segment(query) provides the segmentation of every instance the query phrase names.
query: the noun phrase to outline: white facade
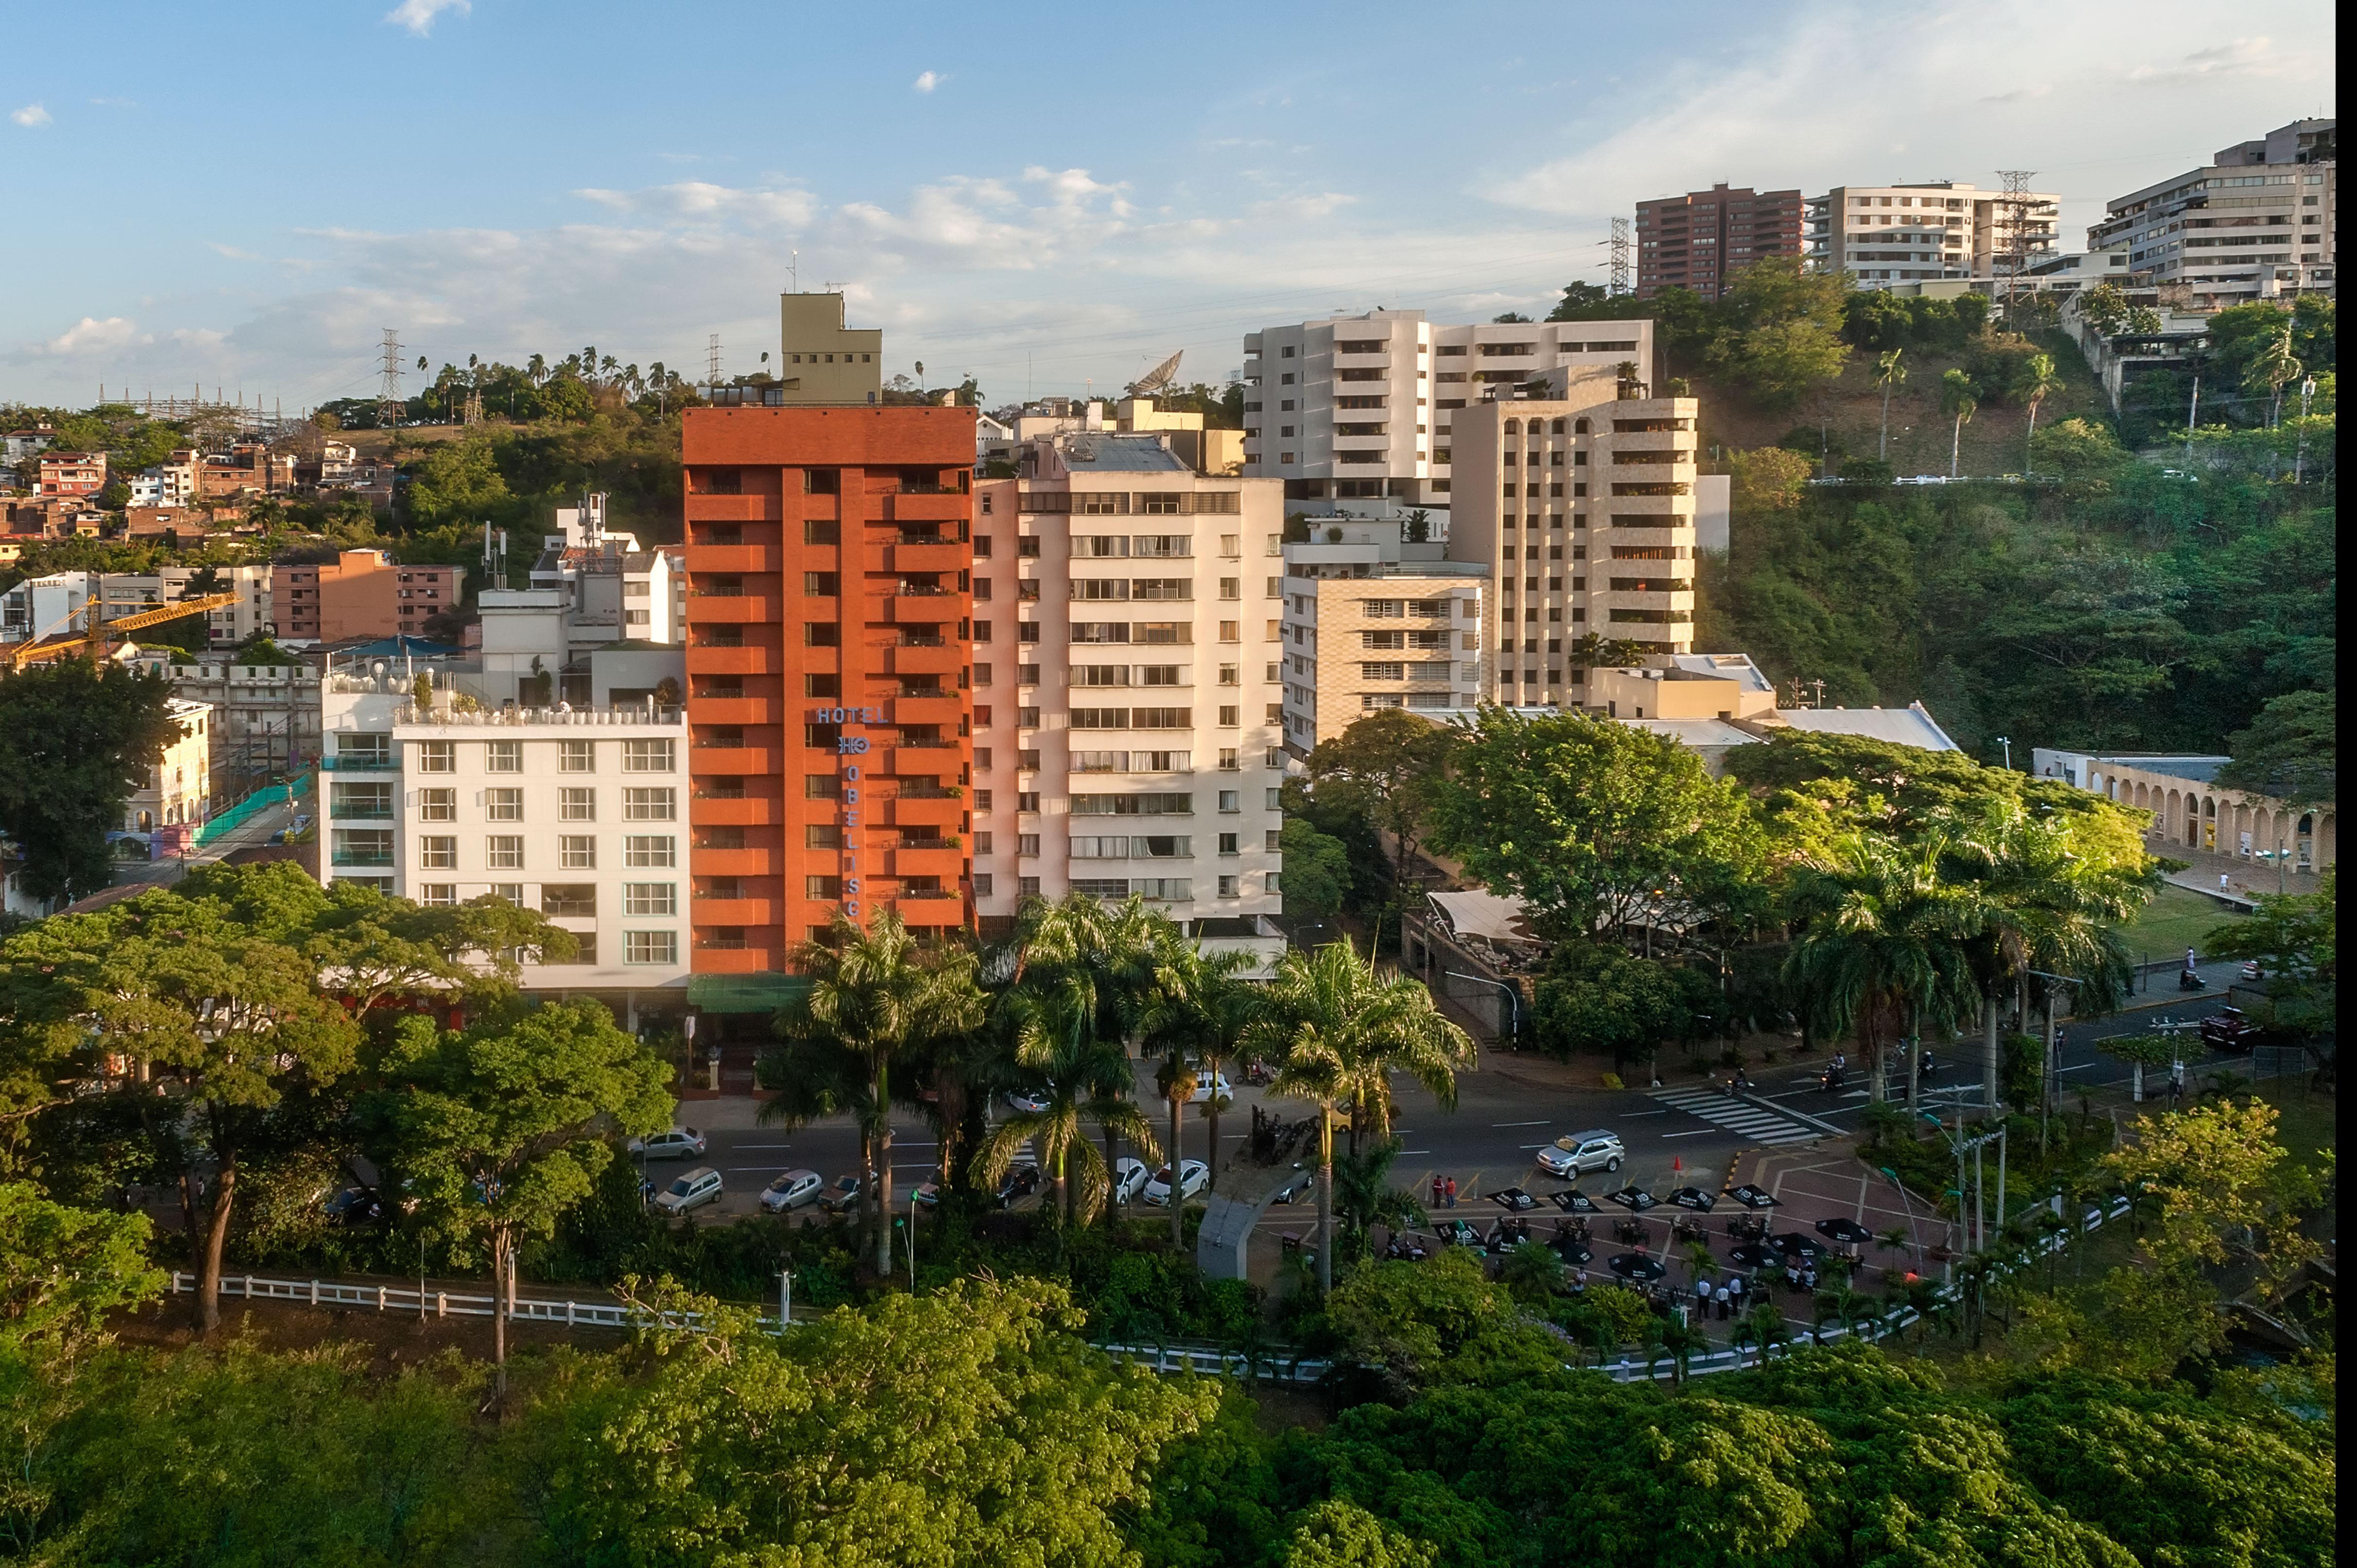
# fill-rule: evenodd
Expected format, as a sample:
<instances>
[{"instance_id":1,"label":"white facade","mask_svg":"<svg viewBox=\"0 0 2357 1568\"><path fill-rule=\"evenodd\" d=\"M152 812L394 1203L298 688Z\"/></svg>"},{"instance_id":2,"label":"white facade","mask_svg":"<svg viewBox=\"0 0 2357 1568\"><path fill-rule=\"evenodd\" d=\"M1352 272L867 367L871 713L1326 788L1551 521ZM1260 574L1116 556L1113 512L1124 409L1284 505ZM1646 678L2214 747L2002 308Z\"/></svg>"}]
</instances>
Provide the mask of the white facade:
<instances>
[{"instance_id":1,"label":"white facade","mask_svg":"<svg viewBox=\"0 0 2357 1568\"><path fill-rule=\"evenodd\" d=\"M204 703L213 710L212 764L225 795L240 783L296 771L319 757L320 672L307 664L242 665L224 660L181 660L176 650L137 649L130 660L138 668L169 680L178 696Z\"/></svg>"},{"instance_id":2,"label":"white facade","mask_svg":"<svg viewBox=\"0 0 2357 1568\"><path fill-rule=\"evenodd\" d=\"M1244 474L1283 479L1288 502L1310 502L1312 511L1381 500L1436 510L1449 508L1453 412L1480 401L1485 389L1521 383L1552 371L1609 374L1617 365L1634 362L1640 379L1651 378L1653 326L1650 320L1448 325L1428 322L1421 310L1380 310L1265 329L1245 336Z\"/></svg>"},{"instance_id":3,"label":"white facade","mask_svg":"<svg viewBox=\"0 0 2357 1568\"><path fill-rule=\"evenodd\" d=\"M455 904L492 894L542 912L581 940L583 952L575 961L525 967L527 989L630 993L684 988L687 974L686 725L677 709L667 718L650 710L418 711L399 671L382 678L332 676L323 701L326 738L320 824L323 879L364 881L425 905Z\"/></svg>"},{"instance_id":4,"label":"white facade","mask_svg":"<svg viewBox=\"0 0 2357 1568\"><path fill-rule=\"evenodd\" d=\"M2220 307L2302 288L2331 286L2334 278L2337 180L2332 119L2295 122L2259 139L2218 151L2211 164L2107 202L2105 218L2089 228L2089 249L2125 248L2129 270L2138 283L2185 285L2205 304Z\"/></svg>"},{"instance_id":5,"label":"white facade","mask_svg":"<svg viewBox=\"0 0 2357 1568\"><path fill-rule=\"evenodd\" d=\"M2055 243L2060 198L2050 193L2024 192L2016 197L1966 184L1938 182L1837 188L1804 202L1805 253L1815 270L1846 272L1863 287L1878 288L1907 281L1989 279L2007 275L2017 247L2028 270L2051 255Z\"/></svg>"},{"instance_id":6,"label":"white facade","mask_svg":"<svg viewBox=\"0 0 2357 1568\"><path fill-rule=\"evenodd\" d=\"M1262 918L1280 912L1282 496L1275 481L1199 476L1174 455L1163 435L1081 432L1036 442L1022 450L1023 478L975 487L974 867L977 910L986 919L1014 916L1022 899L1079 891L1110 898L1141 893L1200 936L1235 935L1248 944L1275 938Z\"/></svg>"},{"instance_id":7,"label":"white facade","mask_svg":"<svg viewBox=\"0 0 2357 1568\"><path fill-rule=\"evenodd\" d=\"M533 589L561 588L568 597L571 645L583 650L625 639L672 645L678 643L683 618L684 578L678 557L670 550L642 550L633 535L606 528L606 495L595 492L584 498L584 506L555 510L556 532L543 536L543 553L529 575Z\"/></svg>"},{"instance_id":8,"label":"white facade","mask_svg":"<svg viewBox=\"0 0 2357 1568\"><path fill-rule=\"evenodd\" d=\"M200 825L210 813L213 713L206 703L176 697L167 702L167 714L178 725L178 736L164 746L138 787L127 799L121 825L124 832L148 833L168 825Z\"/></svg>"},{"instance_id":9,"label":"white facade","mask_svg":"<svg viewBox=\"0 0 2357 1568\"><path fill-rule=\"evenodd\" d=\"M16 641L81 629L81 613L93 595L103 598L103 618L109 621L188 598L190 580L208 568L167 567L151 574L66 573L27 579L0 595L0 641ZM206 614L208 641L215 646L233 646L273 627L272 566L265 564L210 567L221 585L210 592L236 592L238 603Z\"/></svg>"}]
</instances>

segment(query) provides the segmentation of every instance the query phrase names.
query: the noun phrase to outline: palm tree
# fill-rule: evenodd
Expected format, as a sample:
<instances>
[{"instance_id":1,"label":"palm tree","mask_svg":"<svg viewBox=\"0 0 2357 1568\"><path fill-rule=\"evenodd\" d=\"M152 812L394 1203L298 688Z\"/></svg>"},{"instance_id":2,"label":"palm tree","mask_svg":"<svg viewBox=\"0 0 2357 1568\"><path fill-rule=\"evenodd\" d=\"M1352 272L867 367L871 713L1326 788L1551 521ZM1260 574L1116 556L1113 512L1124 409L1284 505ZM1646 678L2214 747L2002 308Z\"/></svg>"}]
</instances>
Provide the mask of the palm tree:
<instances>
[{"instance_id":1,"label":"palm tree","mask_svg":"<svg viewBox=\"0 0 2357 1568\"><path fill-rule=\"evenodd\" d=\"M1876 836L1856 833L1841 841L1824 863L1803 866L1792 895L1792 909L1805 928L1787 958L1786 974L1807 1001L1813 1026L1835 1036L1855 1026L1876 1102L1887 1100L1887 1069L1878 1026L1894 1017L1907 1035L1920 1039L1925 1025L1950 1026L1978 999L1967 948L1986 929L1986 905L1974 885L1943 875L1946 839L1936 833L1920 845L1901 845ZM1909 1101L1915 1103L1920 1084L1920 1049L1910 1056Z\"/></svg>"},{"instance_id":2,"label":"palm tree","mask_svg":"<svg viewBox=\"0 0 2357 1568\"><path fill-rule=\"evenodd\" d=\"M1390 1167L1402 1147L1397 1138L1385 1138L1347 1156L1334 1167L1334 1209L1340 1222L1337 1246L1352 1263L1364 1262L1371 1254L1372 1228L1379 1223L1395 1230L1416 1221L1424 1212L1416 1194L1389 1183ZM1534 1244L1533 1249L1561 1268L1554 1254Z\"/></svg>"},{"instance_id":3,"label":"palm tree","mask_svg":"<svg viewBox=\"0 0 2357 1568\"><path fill-rule=\"evenodd\" d=\"M1206 1160L1209 1188L1217 1188L1222 1101L1217 1088L1222 1065L1235 1058L1247 1029L1259 1013L1263 999L1257 985L1240 977L1254 963L1251 955L1239 951L1207 954L1190 941L1166 945L1154 992L1146 1001L1140 1026L1145 1047L1172 1062L1186 1062L1186 1098L1191 1100L1199 1068L1213 1087L1206 1106L1209 1139ZM1174 1102L1171 1133L1173 1158L1181 1153L1178 1106L1184 1101Z\"/></svg>"},{"instance_id":4,"label":"palm tree","mask_svg":"<svg viewBox=\"0 0 2357 1568\"><path fill-rule=\"evenodd\" d=\"M1265 997L1265 1009L1245 1032L1246 1044L1259 1055L1282 1063L1270 1089L1275 1095L1315 1101L1320 1107L1320 1290L1331 1289L1333 1190L1331 1114L1338 1104L1351 1107L1352 1153L1356 1155L1361 1133L1387 1135L1392 1112L1391 1073L1405 1071L1432 1092L1444 1109L1456 1105L1455 1071L1475 1059L1470 1037L1438 1013L1426 986L1404 975L1383 979L1347 941L1329 944L1310 954L1289 952L1281 960Z\"/></svg>"},{"instance_id":5,"label":"palm tree","mask_svg":"<svg viewBox=\"0 0 2357 1568\"><path fill-rule=\"evenodd\" d=\"M2054 361L2050 355L2039 354L2030 357L2024 364L2024 377L2020 390L2028 403L2028 421L2025 454L2025 476L2034 473L2034 436L2039 410L2044 399L2061 389L2062 383L2056 372Z\"/></svg>"},{"instance_id":6,"label":"palm tree","mask_svg":"<svg viewBox=\"0 0 2357 1568\"><path fill-rule=\"evenodd\" d=\"M1878 356L1875 381L1883 390L1878 459L1888 462L1888 423L1890 401L1896 386L1904 382L1908 372L1903 362L1903 349L1892 349Z\"/></svg>"},{"instance_id":7,"label":"palm tree","mask_svg":"<svg viewBox=\"0 0 2357 1568\"><path fill-rule=\"evenodd\" d=\"M1112 1190L1112 1162L1086 1135L1092 1123L1107 1139L1126 1138L1150 1159L1159 1155L1151 1125L1126 1092L1130 1085L1129 1059L1118 1037L1108 1040L1095 1029L1096 996L1084 977L1070 972L1051 983L1035 983L1009 993L1006 1004L1011 1030L1013 1060L1038 1079L1041 1110L1015 1112L993 1130L981 1149L976 1172L983 1186L996 1185L1028 1142L1052 1182L1051 1209L1070 1223L1092 1220Z\"/></svg>"},{"instance_id":8,"label":"palm tree","mask_svg":"<svg viewBox=\"0 0 2357 1568\"><path fill-rule=\"evenodd\" d=\"M2287 320L2280 333L2269 336L2244 372L2244 385L2254 390L2266 390L2271 399L2269 427L2273 428L2279 421L2282 388L2303 375L2303 366L2292 352L2292 329Z\"/></svg>"},{"instance_id":9,"label":"palm tree","mask_svg":"<svg viewBox=\"0 0 2357 1568\"><path fill-rule=\"evenodd\" d=\"M1958 477L1960 469L1961 426L1971 420L1977 409L1979 389L1964 371L1952 368L1942 378L1942 411L1953 416L1951 478Z\"/></svg>"},{"instance_id":10,"label":"palm tree","mask_svg":"<svg viewBox=\"0 0 2357 1568\"><path fill-rule=\"evenodd\" d=\"M878 1276L891 1273L891 1133L890 1069L895 1058L922 1042L978 1028L985 1015L972 951L952 947L921 947L893 911L879 912L865 929L838 915L825 940L805 942L796 953L797 966L812 978L809 991L779 1013L776 1029L791 1046L813 1048L830 1037L860 1060L868 1079L864 1102L874 1205L862 1204L874 1219L873 1259Z\"/></svg>"}]
</instances>

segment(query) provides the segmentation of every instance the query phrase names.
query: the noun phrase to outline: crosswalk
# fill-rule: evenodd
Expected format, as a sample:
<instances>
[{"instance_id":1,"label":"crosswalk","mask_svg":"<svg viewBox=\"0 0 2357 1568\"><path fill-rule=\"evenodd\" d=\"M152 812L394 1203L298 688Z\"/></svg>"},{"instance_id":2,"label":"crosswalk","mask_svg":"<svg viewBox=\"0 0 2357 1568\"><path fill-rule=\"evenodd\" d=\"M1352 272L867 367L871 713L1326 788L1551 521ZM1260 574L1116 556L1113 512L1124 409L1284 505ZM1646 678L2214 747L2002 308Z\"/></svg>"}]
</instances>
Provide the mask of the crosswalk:
<instances>
[{"instance_id":1,"label":"crosswalk","mask_svg":"<svg viewBox=\"0 0 2357 1568\"><path fill-rule=\"evenodd\" d=\"M1658 1101L1717 1126L1738 1133L1762 1144L1770 1145L1808 1143L1821 1134L1799 1123L1721 1093L1695 1090L1656 1092L1652 1097Z\"/></svg>"}]
</instances>

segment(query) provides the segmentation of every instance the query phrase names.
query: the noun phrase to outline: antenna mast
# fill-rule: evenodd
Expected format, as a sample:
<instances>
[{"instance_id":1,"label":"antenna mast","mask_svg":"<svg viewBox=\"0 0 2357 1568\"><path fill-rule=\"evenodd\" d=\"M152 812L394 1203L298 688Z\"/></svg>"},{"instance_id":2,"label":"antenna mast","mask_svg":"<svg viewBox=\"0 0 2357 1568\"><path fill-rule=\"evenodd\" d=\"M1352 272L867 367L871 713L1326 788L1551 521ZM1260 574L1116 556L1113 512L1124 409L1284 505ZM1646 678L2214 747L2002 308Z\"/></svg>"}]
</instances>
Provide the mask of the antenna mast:
<instances>
[{"instance_id":1,"label":"antenna mast","mask_svg":"<svg viewBox=\"0 0 2357 1568\"><path fill-rule=\"evenodd\" d=\"M378 424L381 428L393 428L398 425L404 404L400 383L403 345L399 342L396 328L385 328L382 332L381 384L378 403Z\"/></svg>"},{"instance_id":2,"label":"antenna mast","mask_svg":"<svg viewBox=\"0 0 2357 1568\"><path fill-rule=\"evenodd\" d=\"M719 333L713 333L708 337L708 354L707 385L716 388L720 384L721 370L721 340Z\"/></svg>"},{"instance_id":3,"label":"antenna mast","mask_svg":"<svg viewBox=\"0 0 2357 1568\"><path fill-rule=\"evenodd\" d=\"M1616 297L1631 294L1631 220L1623 216L1611 219L1611 231L1609 242L1609 293Z\"/></svg>"}]
</instances>

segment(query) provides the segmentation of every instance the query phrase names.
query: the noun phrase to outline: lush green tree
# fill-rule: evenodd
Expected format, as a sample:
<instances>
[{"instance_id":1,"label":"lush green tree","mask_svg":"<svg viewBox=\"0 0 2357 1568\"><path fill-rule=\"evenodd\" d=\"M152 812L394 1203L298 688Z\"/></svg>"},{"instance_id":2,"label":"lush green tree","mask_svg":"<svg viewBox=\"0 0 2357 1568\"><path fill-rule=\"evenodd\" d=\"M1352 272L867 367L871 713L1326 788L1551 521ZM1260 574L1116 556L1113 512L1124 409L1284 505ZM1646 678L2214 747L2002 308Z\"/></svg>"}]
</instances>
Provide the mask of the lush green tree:
<instances>
[{"instance_id":1,"label":"lush green tree","mask_svg":"<svg viewBox=\"0 0 2357 1568\"><path fill-rule=\"evenodd\" d=\"M2139 712L2169 691L2175 670L2191 657L2194 640L2178 614L2188 601L2188 591L2168 568L2157 561L2097 546L2061 553L2029 575L2017 599L1988 616L1985 633L2025 660L2017 699L2025 715L2050 726L2045 733L2086 746L2114 745L2137 724Z\"/></svg>"},{"instance_id":2,"label":"lush green tree","mask_svg":"<svg viewBox=\"0 0 2357 1568\"><path fill-rule=\"evenodd\" d=\"M15 1356L35 1343L69 1350L98 1336L110 1314L153 1298L162 1291L165 1278L147 1260L151 1227L147 1215L100 1213L48 1200L30 1182L0 1182L0 1358Z\"/></svg>"},{"instance_id":3,"label":"lush green tree","mask_svg":"<svg viewBox=\"0 0 2357 1568\"><path fill-rule=\"evenodd\" d=\"M1726 1001L1709 975L1693 967L1641 958L1611 942L1574 940L1556 944L1534 989L1534 1033L1541 1048L1566 1059L1575 1051L1609 1051L1617 1066L1632 1059L1651 1062L1665 1042L1692 1043L1726 1028Z\"/></svg>"},{"instance_id":4,"label":"lush green tree","mask_svg":"<svg viewBox=\"0 0 2357 1568\"><path fill-rule=\"evenodd\" d=\"M1953 416L1951 478L1960 474L1961 428L1973 418L1977 410L1982 390L1964 370L1953 368L1943 372L1941 382L1941 411Z\"/></svg>"},{"instance_id":5,"label":"lush green tree","mask_svg":"<svg viewBox=\"0 0 2357 1568\"><path fill-rule=\"evenodd\" d=\"M2015 391L2027 406L2028 415L2025 437L2026 473L2034 471L2037 419L2040 407L2046 399L2062 389L2063 383L2059 377L2050 355L2038 354L2028 358L2025 363L2025 372Z\"/></svg>"},{"instance_id":6,"label":"lush green tree","mask_svg":"<svg viewBox=\"0 0 2357 1568\"><path fill-rule=\"evenodd\" d=\"M105 834L122 825L125 804L183 727L167 712L173 691L165 678L69 656L12 671L0 662L0 832L13 842L23 860L17 881L25 895L37 899L80 897L107 886L113 871Z\"/></svg>"},{"instance_id":7,"label":"lush green tree","mask_svg":"<svg viewBox=\"0 0 2357 1568\"><path fill-rule=\"evenodd\" d=\"M1373 1226L1384 1225L1397 1231L1424 1219L1423 1205L1415 1192L1392 1185L1389 1173L1402 1147L1398 1138L1387 1136L1366 1144L1337 1162L1334 1168L1334 1209L1339 1224L1335 1242L1340 1258L1354 1265L1363 1263L1371 1254Z\"/></svg>"},{"instance_id":8,"label":"lush green tree","mask_svg":"<svg viewBox=\"0 0 2357 1568\"><path fill-rule=\"evenodd\" d=\"M1085 974L1069 969L1033 976L1001 998L1002 1026L1009 1032L1013 1061L1027 1076L1043 1108L1006 1113L981 1146L977 1175L985 1187L995 1185L1027 1144L1052 1180L1050 1208L1070 1221L1087 1222L1105 1205L1111 1187L1113 1139L1126 1139L1148 1162L1161 1157L1152 1127L1128 1092L1132 1080L1129 1060L1120 1040L1099 1033L1097 998ZM1108 1153L1101 1155L1087 1135L1092 1124L1106 1141ZM1173 1202L1174 1218L1184 1207Z\"/></svg>"},{"instance_id":9,"label":"lush green tree","mask_svg":"<svg viewBox=\"0 0 2357 1568\"><path fill-rule=\"evenodd\" d=\"M1842 338L1842 307L1849 284L1844 274L1810 272L1798 257L1764 259L1733 272L1717 310L1724 325L1713 343L1712 364L1749 385L1760 403L1770 407L1792 407L1810 389L1839 376L1849 353Z\"/></svg>"},{"instance_id":10,"label":"lush green tree","mask_svg":"<svg viewBox=\"0 0 2357 1568\"><path fill-rule=\"evenodd\" d=\"M1641 923L1649 930L1690 929L1711 918L1741 922L1754 905L1764 848L1757 822L1738 789L1712 779L1695 753L1665 736L1580 713L1534 717L1491 707L1462 736L1450 773L1434 791L1433 842L1489 887L1524 898L1543 929L1564 937L1622 931Z\"/></svg>"},{"instance_id":11,"label":"lush green tree","mask_svg":"<svg viewBox=\"0 0 2357 1568\"><path fill-rule=\"evenodd\" d=\"M809 988L778 1013L777 1032L788 1042L808 1045L830 1039L862 1060L869 1085L856 1106L867 1118L866 1152L871 1162L862 1187L862 1206L871 1221L871 1258L878 1277L891 1273L891 1070L897 1059L928 1041L978 1029L985 1015L974 954L966 949L921 945L895 913L887 909L874 916L864 929L838 917L823 940L805 943L796 953L796 969L810 978Z\"/></svg>"},{"instance_id":12,"label":"lush green tree","mask_svg":"<svg viewBox=\"0 0 2357 1568\"><path fill-rule=\"evenodd\" d=\"M1432 1568L1437 1562L1437 1547L1415 1540L1352 1502L1333 1499L1304 1510L1284 1545L1286 1568Z\"/></svg>"},{"instance_id":13,"label":"lush green tree","mask_svg":"<svg viewBox=\"0 0 2357 1568\"><path fill-rule=\"evenodd\" d=\"M1893 347L1878 355L1875 381L1882 389L1881 415L1877 460L1888 461L1888 428L1890 400L1897 387L1903 384L1907 375L1902 349Z\"/></svg>"},{"instance_id":14,"label":"lush green tree","mask_svg":"<svg viewBox=\"0 0 2357 1568\"><path fill-rule=\"evenodd\" d=\"M1457 740L1456 733L1405 708L1381 709L1353 722L1341 734L1314 747L1305 768L1311 788L1322 797L1344 800L1394 840L1395 885L1405 886L1407 863L1420 841L1432 813L1431 789L1447 765Z\"/></svg>"},{"instance_id":15,"label":"lush green tree","mask_svg":"<svg viewBox=\"0 0 2357 1568\"><path fill-rule=\"evenodd\" d=\"M1787 511L1798 507L1813 466L1802 455L1781 447L1763 447L1728 454L1731 510L1747 517L1768 511Z\"/></svg>"},{"instance_id":16,"label":"lush green tree","mask_svg":"<svg viewBox=\"0 0 2357 1568\"><path fill-rule=\"evenodd\" d=\"M1209 954L1194 944L1173 943L1165 948L1154 993L1148 997L1139 1021L1143 1046L1172 1066L1172 1082L1165 1091L1181 1088L1191 1101L1198 1069L1210 1076L1214 1089L1204 1102L1208 1131L1206 1159L1208 1184L1216 1189L1222 1098L1216 1086L1223 1067L1235 1061L1264 1000L1258 984L1243 977L1254 960L1241 950ZM1174 1098L1170 1157L1176 1161L1183 1153L1177 1117L1180 1102Z\"/></svg>"},{"instance_id":17,"label":"lush green tree","mask_svg":"<svg viewBox=\"0 0 2357 1568\"><path fill-rule=\"evenodd\" d=\"M447 1239L489 1251L495 1298L511 1305L516 1293L516 1248L522 1240L553 1235L563 1214L587 1197L613 1152L607 1133L650 1134L671 1124L670 1068L615 1025L611 1014L597 1001L582 999L495 1014L461 1030L437 1028L429 1017L403 1019L381 1067L390 1089L383 1111L393 1166L418 1203L424 1222ZM506 1310L494 1315L495 1387L505 1393Z\"/></svg>"},{"instance_id":18,"label":"lush green tree","mask_svg":"<svg viewBox=\"0 0 2357 1568\"><path fill-rule=\"evenodd\" d=\"M2218 775L2219 783L2268 796L2299 808L2331 802L2337 798L2337 693L2333 690L2293 692L2270 699L2247 727L2229 739L2232 760Z\"/></svg>"},{"instance_id":19,"label":"lush green tree","mask_svg":"<svg viewBox=\"0 0 2357 1568\"><path fill-rule=\"evenodd\" d=\"M1351 875L1349 850L1342 841L1322 832L1307 820L1288 816L1280 835L1284 901L1289 915L1322 920L1340 912L1351 886Z\"/></svg>"},{"instance_id":20,"label":"lush green tree","mask_svg":"<svg viewBox=\"0 0 2357 1568\"><path fill-rule=\"evenodd\" d=\"M453 523L479 526L484 521L504 522L513 516L515 499L495 456L492 441L482 436L436 445L411 467L406 494L409 515L417 523L429 528Z\"/></svg>"},{"instance_id":21,"label":"lush green tree","mask_svg":"<svg viewBox=\"0 0 2357 1568\"><path fill-rule=\"evenodd\" d=\"M2314 895L2260 895L2255 914L2213 929L2203 940L2203 950L2214 956L2256 960L2264 972L2260 986L2266 997L2263 1022L2303 1037L2333 1037L2337 1028L2337 865L2323 868Z\"/></svg>"}]
</instances>

